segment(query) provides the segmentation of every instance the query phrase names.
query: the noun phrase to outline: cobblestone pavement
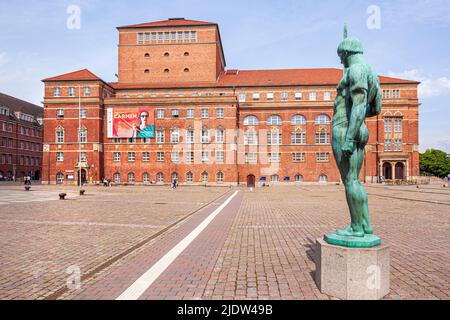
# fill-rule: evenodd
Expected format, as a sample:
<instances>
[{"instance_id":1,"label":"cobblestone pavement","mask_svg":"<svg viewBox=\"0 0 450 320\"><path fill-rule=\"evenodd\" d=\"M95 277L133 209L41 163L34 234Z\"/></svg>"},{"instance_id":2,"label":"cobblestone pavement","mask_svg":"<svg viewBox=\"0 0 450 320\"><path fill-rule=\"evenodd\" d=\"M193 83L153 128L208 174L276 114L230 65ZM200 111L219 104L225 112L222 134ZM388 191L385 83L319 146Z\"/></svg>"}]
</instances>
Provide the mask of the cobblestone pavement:
<instances>
[{"instance_id":1,"label":"cobblestone pavement","mask_svg":"<svg viewBox=\"0 0 450 320\"><path fill-rule=\"evenodd\" d=\"M82 281L80 289L61 292L56 298L69 299L115 299L146 271L182 240L224 201L232 193L226 188L181 188L175 191L160 187L144 188L119 187L115 188L87 188L87 196L65 201L32 202L1 205L0 222L1 265L0 276L0 299L18 298L43 299L65 284L69 276L66 272L68 266L78 266L83 275L96 270L92 276ZM252 191L241 189L238 195L144 292L139 299L331 299L319 292L313 280L316 239L349 223L343 186L305 186L263 188ZM419 186L369 186L371 215L375 233L381 237L383 242L391 246L391 291L386 299L450 299L450 189L437 185ZM156 234L178 219L200 208L200 210L179 224L100 270L94 269L107 260ZM43 192L55 192L55 187L46 186L38 189ZM76 193L76 187L66 191ZM3 193L0 185L0 202Z\"/></svg>"}]
</instances>

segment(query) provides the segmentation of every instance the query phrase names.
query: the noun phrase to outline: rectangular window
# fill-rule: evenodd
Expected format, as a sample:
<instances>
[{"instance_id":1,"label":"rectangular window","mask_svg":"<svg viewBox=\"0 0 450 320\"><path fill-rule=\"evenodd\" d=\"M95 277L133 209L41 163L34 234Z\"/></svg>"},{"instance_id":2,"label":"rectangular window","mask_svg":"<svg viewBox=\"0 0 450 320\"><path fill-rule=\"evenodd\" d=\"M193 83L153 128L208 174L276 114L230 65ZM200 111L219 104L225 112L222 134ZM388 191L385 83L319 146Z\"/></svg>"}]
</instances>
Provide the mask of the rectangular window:
<instances>
[{"instance_id":1,"label":"rectangular window","mask_svg":"<svg viewBox=\"0 0 450 320\"><path fill-rule=\"evenodd\" d=\"M325 91L324 94L324 100L326 101L330 101L331 99L331 92L329 91Z\"/></svg>"},{"instance_id":2,"label":"rectangular window","mask_svg":"<svg viewBox=\"0 0 450 320\"><path fill-rule=\"evenodd\" d=\"M186 143L194 143L194 131L192 130L187 130Z\"/></svg>"},{"instance_id":3,"label":"rectangular window","mask_svg":"<svg viewBox=\"0 0 450 320\"><path fill-rule=\"evenodd\" d=\"M57 131L56 132L56 142L59 143L64 143L64 131L60 130L59 130ZM21 145L22 147L22 142Z\"/></svg>"},{"instance_id":4,"label":"rectangular window","mask_svg":"<svg viewBox=\"0 0 450 320\"><path fill-rule=\"evenodd\" d=\"M273 101L274 99L274 93L272 92L268 92L267 95L267 100L269 101Z\"/></svg>"},{"instance_id":5,"label":"rectangular window","mask_svg":"<svg viewBox=\"0 0 450 320\"><path fill-rule=\"evenodd\" d=\"M295 95L295 100L297 101L301 101L302 99L302 93L300 92L296 92Z\"/></svg>"},{"instance_id":6,"label":"rectangular window","mask_svg":"<svg viewBox=\"0 0 450 320\"><path fill-rule=\"evenodd\" d=\"M204 108L202 109L201 110L201 116L204 120L205 119L209 118L209 109Z\"/></svg>"},{"instance_id":7,"label":"rectangular window","mask_svg":"<svg viewBox=\"0 0 450 320\"><path fill-rule=\"evenodd\" d=\"M194 117L194 109L187 109L187 118L189 119L193 119Z\"/></svg>"},{"instance_id":8,"label":"rectangular window","mask_svg":"<svg viewBox=\"0 0 450 320\"><path fill-rule=\"evenodd\" d=\"M145 33L145 41L148 42L150 41L150 33Z\"/></svg>"},{"instance_id":9,"label":"rectangular window","mask_svg":"<svg viewBox=\"0 0 450 320\"><path fill-rule=\"evenodd\" d=\"M291 143L294 144L306 144L306 133L302 132L293 132L291 138Z\"/></svg>"},{"instance_id":10,"label":"rectangular window","mask_svg":"<svg viewBox=\"0 0 450 320\"><path fill-rule=\"evenodd\" d=\"M281 101L288 101L288 92L281 92Z\"/></svg>"},{"instance_id":11,"label":"rectangular window","mask_svg":"<svg viewBox=\"0 0 450 320\"><path fill-rule=\"evenodd\" d=\"M246 94L242 92L240 93L239 94L239 102L245 102L246 100Z\"/></svg>"},{"instance_id":12,"label":"rectangular window","mask_svg":"<svg viewBox=\"0 0 450 320\"><path fill-rule=\"evenodd\" d=\"M62 152L57 152L56 155L56 161L59 162L63 162L64 160L64 153Z\"/></svg>"},{"instance_id":13,"label":"rectangular window","mask_svg":"<svg viewBox=\"0 0 450 320\"><path fill-rule=\"evenodd\" d=\"M257 163L257 153L246 153L245 155L245 159L246 163Z\"/></svg>"},{"instance_id":14,"label":"rectangular window","mask_svg":"<svg viewBox=\"0 0 450 320\"><path fill-rule=\"evenodd\" d=\"M179 154L180 153L175 151L171 153L171 158L173 163L178 163L180 159Z\"/></svg>"},{"instance_id":15,"label":"rectangular window","mask_svg":"<svg viewBox=\"0 0 450 320\"><path fill-rule=\"evenodd\" d=\"M119 152L114 152L113 154L113 158L114 162L120 162L121 160L121 153Z\"/></svg>"},{"instance_id":16,"label":"rectangular window","mask_svg":"<svg viewBox=\"0 0 450 320\"><path fill-rule=\"evenodd\" d=\"M248 131L244 136L244 145L257 145L258 143L258 137L256 133L257 132L252 131Z\"/></svg>"},{"instance_id":17,"label":"rectangular window","mask_svg":"<svg viewBox=\"0 0 450 320\"><path fill-rule=\"evenodd\" d=\"M179 130L177 129L173 130L172 129L171 136L171 143L179 143L179 139L180 135L179 134Z\"/></svg>"},{"instance_id":18,"label":"rectangular window","mask_svg":"<svg viewBox=\"0 0 450 320\"><path fill-rule=\"evenodd\" d=\"M192 31L191 34L191 40L196 40L197 38L197 32L196 31Z\"/></svg>"},{"instance_id":19,"label":"rectangular window","mask_svg":"<svg viewBox=\"0 0 450 320\"><path fill-rule=\"evenodd\" d=\"M282 143L282 134L276 133L276 132L274 133L268 133L267 136L267 144L270 145L281 145Z\"/></svg>"},{"instance_id":20,"label":"rectangular window","mask_svg":"<svg viewBox=\"0 0 450 320\"><path fill-rule=\"evenodd\" d=\"M392 140L390 139L385 139L384 146L384 151L388 152L392 151Z\"/></svg>"},{"instance_id":21,"label":"rectangular window","mask_svg":"<svg viewBox=\"0 0 450 320\"><path fill-rule=\"evenodd\" d=\"M57 118L59 119L63 119L64 117L64 109L57 109Z\"/></svg>"},{"instance_id":22,"label":"rectangular window","mask_svg":"<svg viewBox=\"0 0 450 320\"><path fill-rule=\"evenodd\" d=\"M144 33L138 33L137 37L137 41L139 42L143 42L144 40Z\"/></svg>"},{"instance_id":23,"label":"rectangular window","mask_svg":"<svg viewBox=\"0 0 450 320\"><path fill-rule=\"evenodd\" d=\"M177 109L172 109L171 114L172 112L172 118L179 118L179 110Z\"/></svg>"},{"instance_id":24,"label":"rectangular window","mask_svg":"<svg viewBox=\"0 0 450 320\"><path fill-rule=\"evenodd\" d=\"M292 161L295 162L305 162L305 153L292 153Z\"/></svg>"},{"instance_id":25,"label":"rectangular window","mask_svg":"<svg viewBox=\"0 0 450 320\"><path fill-rule=\"evenodd\" d=\"M164 109L157 109L157 119L164 119L165 117Z\"/></svg>"},{"instance_id":26,"label":"rectangular window","mask_svg":"<svg viewBox=\"0 0 450 320\"><path fill-rule=\"evenodd\" d=\"M86 143L87 141L87 132L86 130L83 130L79 131L79 142L82 143Z\"/></svg>"},{"instance_id":27,"label":"rectangular window","mask_svg":"<svg viewBox=\"0 0 450 320\"><path fill-rule=\"evenodd\" d=\"M225 118L224 117L224 110L223 108L220 108L216 109L216 118L221 119Z\"/></svg>"},{"instance_id":28,"label":"rectangular window","mask_svg":"<svg viewBox=\"0 0 450 320\"><path fill-rule=\"evenodd\" d=\"M309 100L312 101L316 101L317 99L317 92L313 91L309 93Z\"/></svg>"},{"instance_id":29,"label":"rectangular window","mask_svg":"<svg viewBox=\"0 0 450 320\"><path fill-rule=\"evenodd\" d=\"M401 131L402 133L402 119L394 119L394 132L400 133Z\"/></svg>"},{"instance_id":30,"label":"rectangular window","mask_svg":"<svg viewBox=\"0 0 450 320\"><path fill-rule=\"evenodd\" d=\"M189 163L195 162L194 161L194 153L193 151L189 151L185 153L186 158L186 162Z\"/></svg>"},{"instance_id":31,"label":"rectangular window","mask_svg":"<svg viewBox=\"0 0 450 320\"><path fill-rule=\"evenodd\" d=\"M256 92L257 93L253 93L253 101L259 101L260 99L260 93Z\"/></svg>"},{"instance_id":32,"label":"rectangular window","mask_svg":"<svg viewBox=\"0 0 450 320\"><path fill-rule=\"evenodd\" d=\"M316 161L319 162L329 162L329 153L323 152L318 152L320 153L316 153Z\"/></svg>"},{"instance_id":33,"label":"rectangular window","mask_svg":"<svg viewBox=\"0 0 450 320\"><path fill-rule=\"evenodd\" d=\"M150 153L148 152L143 152L142 155L142 162L149 162L150 160Z\"/></svg>"},{"instance_id":34,"label":"rectangular window","mask_svg":"<svg viewBox=\"0 0 450 320\"><path fill-rule=\"evenodd\" d=\"M79 156L80 158L80 162L86 162L87 160L87 153L85 152L80 152Z\"/></svg>"},{"instance_id":35,"label":"rectangular window","mask_svg":"<svg viewBox=\"0 0 450 320\"><path fill-rule=\"evenodd\" d=\"M60 97L61 95L61 88L59 87L55 87L53 91L54 98L55 97Z\"/></svg>"},{"instance_id":36,"label":"rectangular window","mask_svg":"<svg viewBox=\"0 0 450 320\"><path fill-rule=\"evenodd\" d=\"M315 137L315 143L318 144L330 144L330 134L326 132L316 132Z\"/></svg>"},{"instance_id":37,"label":"rectangular window","mask_svg":"<svg viewBox=\"0 0 450 320\"><path fill-rule=\"evenodd\" d=\"M279 163L281 160L281 153L269 153L269 162L272 163Z\"/></svg>"},{"instance_id":38,"label":"rectangular window","mask_svg":"<svg viewBox=\"0 0 450 320\"><path fill-rule=\"evenodd\" d=\"M402 151L402 140L400 139L395 139L394 142L394 151Z\"/></svg>"},{"instance_id":39,"label":"rectangular window","mask_svg":"<svg viewBox=\"0 0 450 320\"><path fill-rule=\"evenodd\" d=\"M219 129L217 130L216 131L216 142L219 143L224 143L224 130L220 129Z\"/></svg>"},{"instance_id":40,"label":"rectangular window","mask_svg":"<svg viewBox=\"0 0 450 320\"><path fill-rule=\"evenodd\" d=\"M120 144L121 142L121 138L114 138L113 142L115 143L113 144Z\"/></svg>"},{"instance_id":41,"label":"rectangular window","mask_svg":"<svg viewBox=\"0 0 450 320\"><path fill-rule=\"evenodd\" d=\"M224 151L217 151L215 152L216 154L216 162L221 163L225 162L224 161Z\"/></svg>"},{"instance_id":42,"label":"rectangular window","mask_svg":"<svg viewBox=\"0 0 450 320\"><path fill-rule=\"evenodd\" d=\"M176 32L171 32L170 37L171 40L176 40Z\"/></svg>"},{"instance_id":43,"label":"rectangular window","mask_svg":"<svg viewBox=\"0 0 450 320\"><path fill-rule=\"evenodd\" d=\"M202 162L209 162L209 151L202 151Z\"/></svg>"},{"instance_id":44,"label":"rectangular window","mask_svg":"<svg viewBox=\"0 0 450 320\"><path fill-rule=\"evenodd\" d=\"M69 97L75 97L75 87L69 87Z\"/></svg>"},{"instance_id":45,"label":"rectangular window","mask_svg":"<svg viewBox=\"0 0 450 320\"><path fill-rule=\"evenodd\" d=\"M384 122L384 132L387 133L392 132L392 119L385 119Z\"/></svg>"},{"instance_id":46,"label":"rectangular window","mask_svg":"<svg viewBox=\"0 0 450 320\"><path fill-rule=\"evenodd\" d=\"M164 152L157 152L157 162L164 162Z\"/></svg>"},{"instance_id":47,"label":"rectangular window","mask_svg":"<svg viewBox=\"0 0 450 320\"><path fill-rule=\"evenodd\" d=\"M80 118L85 119L87 116L87 109L80 109Z\"/></svg>"},{"instance_id":48,"label":"rectangular window","mask_svg":"<svg viewBox=\"0 0 450 320\"><path fill-rule=\"evenodd\" d=\"M92 94L91 93L90 87L86 86L83 88L83 93L84 97L88 97Z\"/></svg>"},{"instance_id":49,"label":"rectangular window","mask_svg":"<svg viewBox=\"0 0 450 320\"><path fill-rule=\"evenodd\" d=\"M210 139L209 138L209 130L205 129L203 130L202 131L202 143L209 143Z\"/></svg>"},{"instance_id":50,"label":"rectangular window","mask_svg":"<svg viewBox=\"0 0 450 320\"><path fill-rule=\"evenodd\" d=\"M162 32L158 32L158 41L162 41L163 39L163 33Z\"/></svg>"},{"instance_id":51,"label":"rectangular window","mask_svg":"<svg viewBox=\"0 0 450 320\"><path fill-rule=\"evenodd\" d=\"M152 41L156 41L157 39L157 33L156 32L152 32L151 35L151 39Z\"/></svg>"},{"instance_id":52,"label":"rectangular window","mask_svg":"<svg viewBox=\"0 0 450 320\"><path fill-rule=\"evenodd\" d=\"M157 143L164 143L165 141L165 135L164 130L158 130L157 133Z\"/></svg>"},{"instance_id":53,"label":"rectangular window","mask_svg":"<svg viewBox=\"0 0 450 320\"><path fill-rule=\"evenodd\" d=\"M136 156L135 152L128 152L128 162L135 162Z\"/></svg>"}]
</instances>

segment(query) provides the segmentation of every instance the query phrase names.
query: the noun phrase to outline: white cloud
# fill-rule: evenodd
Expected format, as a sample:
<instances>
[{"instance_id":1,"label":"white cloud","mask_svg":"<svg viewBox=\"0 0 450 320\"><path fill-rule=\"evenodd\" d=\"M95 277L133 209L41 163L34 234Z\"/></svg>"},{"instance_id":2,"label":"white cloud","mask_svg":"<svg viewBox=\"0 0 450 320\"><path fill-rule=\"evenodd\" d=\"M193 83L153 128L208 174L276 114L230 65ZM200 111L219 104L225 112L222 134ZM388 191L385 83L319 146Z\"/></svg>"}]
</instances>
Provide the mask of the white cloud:
<instances>
[{"instance_id":1,"label":"white cloud","mask_svg":"<svg viewBox=\"0 0 450 320\"><path fill-rule=\"evenodd\" d=\"M420 70L416 69L408 70L399 73L393 72L388 72L388 76L398 78L411 80L420 81L421 83L419 87L419 97L422 98L433 97L445 95L450 93L450 78L446 77L433 78L426 75Z\"/></svg>"}]
</instances>

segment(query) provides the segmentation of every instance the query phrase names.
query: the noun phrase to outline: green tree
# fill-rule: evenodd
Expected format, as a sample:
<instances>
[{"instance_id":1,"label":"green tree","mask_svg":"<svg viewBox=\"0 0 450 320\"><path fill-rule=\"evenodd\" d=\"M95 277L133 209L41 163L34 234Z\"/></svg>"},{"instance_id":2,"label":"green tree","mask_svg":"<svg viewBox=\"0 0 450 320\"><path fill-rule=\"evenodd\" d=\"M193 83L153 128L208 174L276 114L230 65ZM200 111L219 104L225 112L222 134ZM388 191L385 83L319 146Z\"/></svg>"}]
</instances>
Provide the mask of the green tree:
<instances>
[{"instance_id":1,"label":"green tree","mask_svg":"<svg viewBox=\"0 0 450 320\"><path fill-rule=\"evenodd\" d=\"M420 153L420 170L422 175L430 175L439 177L443 177L447 176L450 172L450 159L449 155L445 152L440 150L434 149L429 149L424 153Z\"/></svg>"}]
</instances>

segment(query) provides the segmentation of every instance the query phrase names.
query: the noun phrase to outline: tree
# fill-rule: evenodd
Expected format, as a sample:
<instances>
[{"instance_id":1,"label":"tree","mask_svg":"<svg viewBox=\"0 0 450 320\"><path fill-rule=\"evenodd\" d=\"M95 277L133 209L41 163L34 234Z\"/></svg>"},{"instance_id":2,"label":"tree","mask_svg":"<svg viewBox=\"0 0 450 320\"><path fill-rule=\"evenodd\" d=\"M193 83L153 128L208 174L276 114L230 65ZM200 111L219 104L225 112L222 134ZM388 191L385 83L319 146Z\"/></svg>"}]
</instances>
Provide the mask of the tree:
<instances>
[{"instance_id":1,"label":"tree","mask_svg":"<svg viewBox=\"0 0 450 320\"><path fill-rule=\"evenodd\" d=\"M450 172L450 156L445 152L440 150L434 149L429 149L424 153L420 153L420 168L421 174L426 175L430 175L439 177L443 177L447 176Z\"/></svg>"}]
</instances>

